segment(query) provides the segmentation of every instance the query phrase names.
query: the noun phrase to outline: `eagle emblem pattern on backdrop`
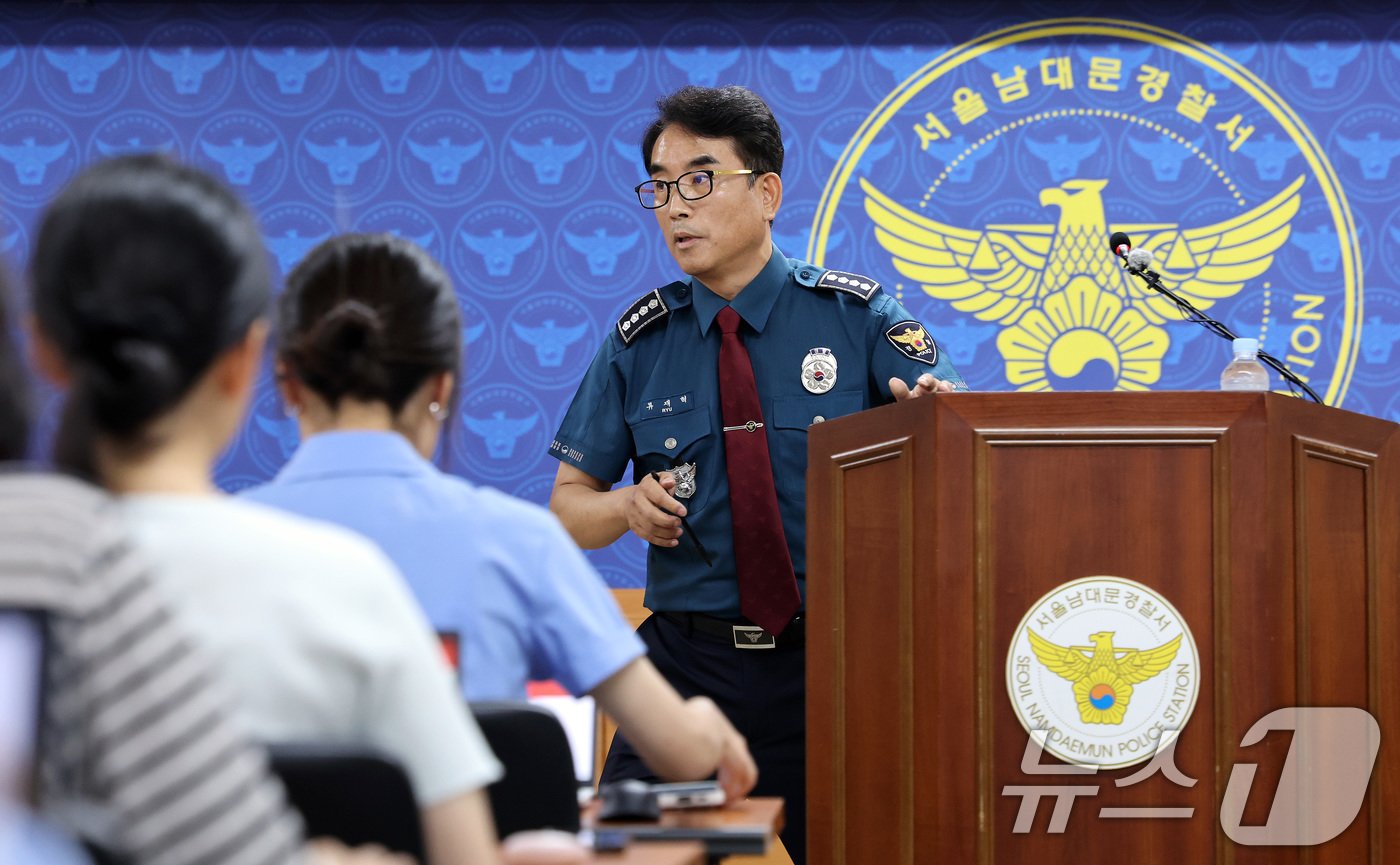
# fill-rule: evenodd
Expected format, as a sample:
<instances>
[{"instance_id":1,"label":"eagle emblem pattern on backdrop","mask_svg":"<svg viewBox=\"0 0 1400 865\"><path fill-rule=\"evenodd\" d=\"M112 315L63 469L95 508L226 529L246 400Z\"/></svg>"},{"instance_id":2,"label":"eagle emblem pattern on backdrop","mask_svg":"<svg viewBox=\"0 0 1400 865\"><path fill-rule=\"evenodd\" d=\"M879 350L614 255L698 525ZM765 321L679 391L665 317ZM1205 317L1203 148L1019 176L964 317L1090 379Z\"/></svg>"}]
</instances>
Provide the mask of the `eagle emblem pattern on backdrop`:
<instances>
[{"instance_id":1,"label":"eagle emblem pattern on backdrop","mask_svg":"<svg viewBox=\"0 0 1400 865\"><path fill-rule=\"evenodd\" d=\"M1039 204L1059 210L1057 223L1038 225L988 225L979 230L940 223L905 208L862 179L866 208L881 246L892 256L894 267L931 296L948 302L958 311L1005 326L998 340L1009 382L1021 390L1051 390L1050 378L1070 379L1094 361L1109 365L1117 390L1145 390L1158 381L1169 340L1163 325L1180 317L1173 303L1121 269L1106 250L1106 239L1112 231L1124 231L1164 258L1160 266L1163 282L1203 311L1239 293L1246 283L1267 271L1280 247L1288 240L1291 220L1299 209L1299 191L1305 178L1300 177L1269 200L1236 217L1201 227L1107 222L1100 193L1109 182L1103 179L1070 179L1040 192Z\"/></svg>"},{"instance_id":2,"label":"eagle emblem pattern on backdrop","mask_svg":"<svg viewBox=\"0 0 1400 865\"><path fill-rule=\"evenodd\" d=\"M1336 404L1345 394L1360 349L1361 271L1352 214L1335 170L1309 130L1276 92L1228 54L1178 33L1129 21L1085 18L1030 22L992 32L917 63L911 54L900 68L907 76L883 99L842 149L812 223L807 256L822 265L852 223L872 239L886 284L924 322L989 323L1004 381L1015 390L1142 390L1208 388L1229 354L1224 342L1197 340L1188 351L1219 359L1192 365L1180 348L1197 336L1174 303L1128 273L1107 247L1110 233L1122 230L1152 254L1164 285L1243 335L1256 337ZM1305 242L1313 259L1336 264L1325 286L1281 262L1306 208L1310 225ZM881 178L867 156L888 146L891 134L907 141L912 171Z\"/></svg>"},{"instance_id":3,"label":"eagle emblem pattern on backdrop","mask_svg":"<svg viewBox=\"0 0 1400 865\"><path fill-rule=\"evenodd\" d=\"M784 254L874 278L925 327L923 357L947 356L975 389L1214 389L1230 349L1124 278L1106 249L1106 233L1118 227L1155 253L1165 280L1302 373L1332 405L1400 421L1400 183L1400 23L1377 3L1323 9L1247 2L1200 9L1133 6L1123 17L1027 20L1030 6L926 8L911 4L713 4L702 20L685 7L653 4L642 21L619 7L458 4L8 4L0 29L0 251L13 274L24 272L42 209L85 164L107 155L159 149L219 176L258 212L274 276L281 279L314 244L342 230L391 231L424 244L451 272L465 317L463 391L436 458L446 470L509 492L547 490L556 464L543 450L600 338L629 301L675 278L675 266L631 190L646 174L638 146L659 95L685 85L747 84L765 96L783 126L785 199L772 235ZM279 469L296 440L268 377L215 478L226 490L265 480ZM639 540L587 553L615 585L639 585L647 545ZM59 415L49 390L36 401L35 456L42 457ZM822 356L785 374L829 384ZM1152 683L1136 685L1128 724ZM1083 644L1090 630L1059 641Z\"/></svg>"}]
</instances>

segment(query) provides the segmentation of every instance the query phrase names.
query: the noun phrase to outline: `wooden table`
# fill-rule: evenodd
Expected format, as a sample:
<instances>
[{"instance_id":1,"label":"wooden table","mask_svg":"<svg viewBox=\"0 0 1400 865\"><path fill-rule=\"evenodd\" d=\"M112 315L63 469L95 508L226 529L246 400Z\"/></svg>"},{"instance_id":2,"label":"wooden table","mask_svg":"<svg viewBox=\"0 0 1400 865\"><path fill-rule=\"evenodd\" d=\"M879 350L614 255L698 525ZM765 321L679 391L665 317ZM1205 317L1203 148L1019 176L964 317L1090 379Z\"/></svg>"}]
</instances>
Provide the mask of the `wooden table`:
<instances>
[{"instance_id":1,"label":"wooden table","mask_svg":"<svg viewBox=\"0 0 1400 865\"><path fill-rule=\"evenodd\" d=\"M580 818L584 827L622 832L637 842L696 841L704 846L705 855L711 858L734 855L763 855L783 825L783 803L780 797L755 797L719 808L666 810L657 822L614 822L600 823L595 819L600 804L596 801L584 808Z\"/></svg>"}]
</instances>

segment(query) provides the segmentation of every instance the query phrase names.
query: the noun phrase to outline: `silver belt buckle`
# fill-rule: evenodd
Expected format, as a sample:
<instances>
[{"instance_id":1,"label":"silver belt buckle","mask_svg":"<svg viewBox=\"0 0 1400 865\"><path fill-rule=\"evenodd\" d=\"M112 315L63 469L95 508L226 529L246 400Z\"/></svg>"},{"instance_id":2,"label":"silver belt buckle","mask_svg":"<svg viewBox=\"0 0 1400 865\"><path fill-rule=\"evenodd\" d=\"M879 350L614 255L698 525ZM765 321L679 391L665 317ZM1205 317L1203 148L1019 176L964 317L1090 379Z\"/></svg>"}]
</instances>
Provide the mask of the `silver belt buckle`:
<instances>
[{"instance_id":1,"label":"silver belt buckle","mask_svg":"<svg viewBox=\"0 0 1400 865\"><path fill-rule=\"evenodd\" d=\"M735 649L771 649L776 648L776 637L759 626L749 625L732 625Z\"/></svg>"}]
</instances>

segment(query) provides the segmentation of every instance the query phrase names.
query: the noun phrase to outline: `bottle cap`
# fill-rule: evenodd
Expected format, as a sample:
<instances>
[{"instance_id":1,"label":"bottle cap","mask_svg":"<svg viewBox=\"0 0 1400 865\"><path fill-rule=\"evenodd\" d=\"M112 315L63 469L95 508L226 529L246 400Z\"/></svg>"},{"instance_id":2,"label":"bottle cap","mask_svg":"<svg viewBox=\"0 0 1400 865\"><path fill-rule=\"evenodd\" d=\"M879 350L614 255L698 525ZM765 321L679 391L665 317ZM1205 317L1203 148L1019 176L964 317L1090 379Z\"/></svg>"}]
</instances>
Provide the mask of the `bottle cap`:
<instances>
[{"instance_id":1,"label":"bottle cap","mask_svg":"<svg viewBox=\"0 0 1400 865\"><path fill-rule=\"evenodd\" d=\"M1233 350L1236 355L1257 355L1259 348L1259 340L1255 338L1247 338L1242 337L1233 339Z\"/></svg>"}]
</instances>

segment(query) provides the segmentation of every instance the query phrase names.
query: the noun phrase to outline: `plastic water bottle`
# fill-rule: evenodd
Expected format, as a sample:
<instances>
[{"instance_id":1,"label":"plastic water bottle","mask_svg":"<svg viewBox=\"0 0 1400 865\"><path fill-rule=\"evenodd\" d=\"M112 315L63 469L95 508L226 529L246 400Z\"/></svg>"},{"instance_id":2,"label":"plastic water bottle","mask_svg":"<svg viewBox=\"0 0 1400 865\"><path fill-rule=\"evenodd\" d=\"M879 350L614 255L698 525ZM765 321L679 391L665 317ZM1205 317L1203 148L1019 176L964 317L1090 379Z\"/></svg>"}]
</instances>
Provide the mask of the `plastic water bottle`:
<instances>
[{"instance_id":1,"label":"plastic water bottle","mask_svg":"<svg viewBox=\"0 0 1400 865\"><path fill-rule=\"evenodd\" d=\"M1234 357L1221 374L1220 385L1222 391L1269 391L1271 387L1269 370L1258 360L1259 340L1251 338L1236 338L1233 342Z\"/></svg>"}]
</instances>

